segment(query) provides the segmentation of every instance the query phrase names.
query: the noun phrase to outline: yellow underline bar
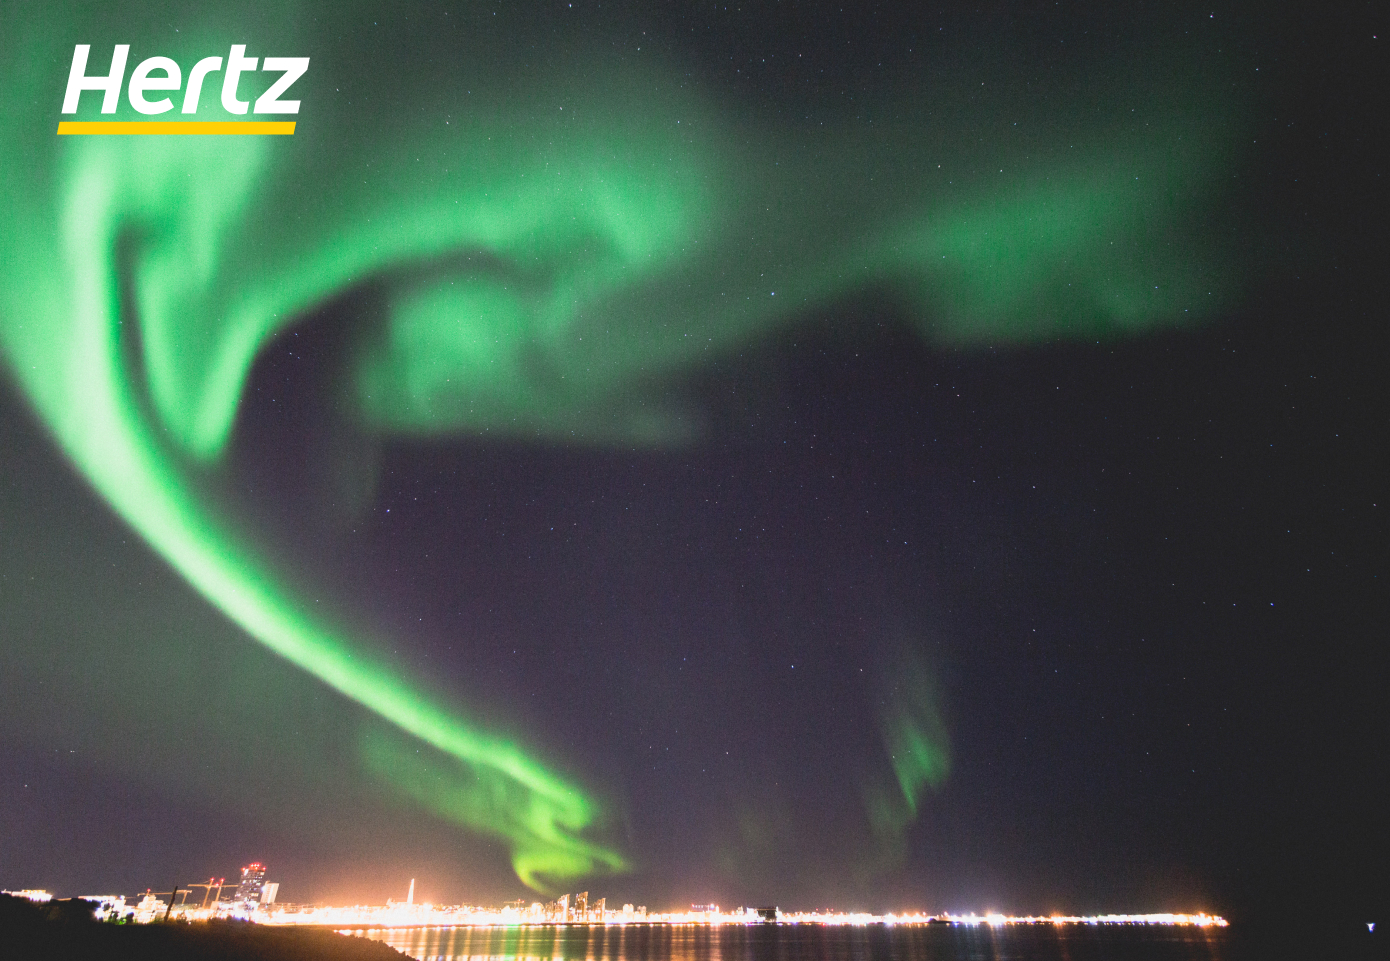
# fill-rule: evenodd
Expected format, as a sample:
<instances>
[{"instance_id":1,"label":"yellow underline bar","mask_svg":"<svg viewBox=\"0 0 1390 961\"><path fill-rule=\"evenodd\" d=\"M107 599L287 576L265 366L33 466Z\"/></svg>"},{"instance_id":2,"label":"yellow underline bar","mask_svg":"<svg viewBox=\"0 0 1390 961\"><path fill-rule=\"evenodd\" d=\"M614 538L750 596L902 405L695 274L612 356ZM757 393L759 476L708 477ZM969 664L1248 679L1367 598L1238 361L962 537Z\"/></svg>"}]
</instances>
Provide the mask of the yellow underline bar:
<instances>
[{"instance_id":1,"label":"yellow underline bar","mask_svg":"<svg viewBox=\"0 0 1390 961\"><path fill-rule=\"evenodd\" d=\"M59 121L57 135L293 135L296 121L198 122L194 121Z\"/></svg>"}]
</instances>

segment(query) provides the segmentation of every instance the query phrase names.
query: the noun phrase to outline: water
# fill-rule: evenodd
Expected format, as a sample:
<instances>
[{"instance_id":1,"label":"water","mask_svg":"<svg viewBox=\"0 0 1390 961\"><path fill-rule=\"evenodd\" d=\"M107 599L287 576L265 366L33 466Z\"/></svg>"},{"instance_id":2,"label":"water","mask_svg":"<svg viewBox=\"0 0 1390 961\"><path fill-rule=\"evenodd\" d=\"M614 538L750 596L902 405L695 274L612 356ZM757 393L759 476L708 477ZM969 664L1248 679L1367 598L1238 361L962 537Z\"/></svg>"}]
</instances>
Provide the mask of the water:
<instances>
[{"instance_id":1,"label":"water","mask_svg":"<svg viewBox=\"0 0 1390 961\"><path fill-rule=\"evenodd\" d=\"M1222 929L1158 926L1037 925L994 928L987 925L835 926L775 924L759 925L579 925L370 929L353 933L379 940L420 961L939 961L1173 961L1221 961L1229 954L1227 934Z\"/></svg>"}]
</instances>

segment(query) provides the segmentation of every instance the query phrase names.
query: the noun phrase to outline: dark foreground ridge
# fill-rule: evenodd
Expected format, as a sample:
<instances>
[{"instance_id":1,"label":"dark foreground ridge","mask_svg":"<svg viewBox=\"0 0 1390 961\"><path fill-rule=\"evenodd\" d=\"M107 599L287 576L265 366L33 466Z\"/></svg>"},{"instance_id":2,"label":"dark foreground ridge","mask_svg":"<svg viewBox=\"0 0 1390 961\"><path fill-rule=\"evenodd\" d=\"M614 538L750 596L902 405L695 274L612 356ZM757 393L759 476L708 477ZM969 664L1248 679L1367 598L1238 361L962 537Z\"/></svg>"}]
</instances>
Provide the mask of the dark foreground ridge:
<instances>
[{"instance_id":1,"label":"dark foreground ridge","mask_svg":"<svg viewBox=\"0 0 1390 961\"><path fill-rule=\"evenodd\" d=\"M91 903L73 899L40 905L8 895L0 895L0 961L243 961L400 961L407 956L377 941L340 935L323 929L274 927L235 921L136 925L100 923L94 920Z\"/></svg>"}]
</instances>

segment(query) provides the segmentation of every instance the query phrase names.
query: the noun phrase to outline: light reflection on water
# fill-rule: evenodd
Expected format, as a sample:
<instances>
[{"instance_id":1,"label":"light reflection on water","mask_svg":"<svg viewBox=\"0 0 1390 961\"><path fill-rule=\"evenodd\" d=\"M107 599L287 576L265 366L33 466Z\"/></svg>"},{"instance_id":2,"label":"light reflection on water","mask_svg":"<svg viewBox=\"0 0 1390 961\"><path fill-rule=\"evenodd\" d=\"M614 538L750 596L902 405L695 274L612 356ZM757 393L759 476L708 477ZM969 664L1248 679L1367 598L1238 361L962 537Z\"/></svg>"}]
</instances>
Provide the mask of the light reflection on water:
<instances>
[{"instance_id":1,"label":"light reflection on water","mask_svg":"<svg viewBox=\"0 0 1390 961\"><path fill-rule=\"evenodd\" d=\"M1002 928L959 925L835 926L775 924L757 925L580 925L501 927L381 928L350 932L383 942L420 961L939 961L1221 961L1226 943L1224 931L1196 927L1052 925Z\"/></svg>"}]
</instances>

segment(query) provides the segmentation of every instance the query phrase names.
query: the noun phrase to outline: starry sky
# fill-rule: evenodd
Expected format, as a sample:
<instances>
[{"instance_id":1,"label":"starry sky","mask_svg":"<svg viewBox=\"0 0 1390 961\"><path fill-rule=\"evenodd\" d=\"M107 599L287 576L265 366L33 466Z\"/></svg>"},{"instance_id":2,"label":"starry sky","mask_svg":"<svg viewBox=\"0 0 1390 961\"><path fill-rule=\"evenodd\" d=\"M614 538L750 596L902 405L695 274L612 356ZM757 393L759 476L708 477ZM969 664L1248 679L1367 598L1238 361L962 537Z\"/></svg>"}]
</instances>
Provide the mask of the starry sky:
<instances>
[{"instance_id":1,"label":"starry sky","mask_svg":"<svg viewBox=\"0 0 1390 961\"><path fill-rule=\"evenodd\" d=\"M584 888L615 903L1042 911L1370 911L1385 859L1385 551L1383 291L1370 253L1385 228L1373 96L1385 74L1369 7L1271 24L1254 7L933 5L544 3L519 15L485 5L138 6L118 22L99 7L19 21L0 47L12 98L0 137L10 218L0 242L0 885L80 894L168 887L263 860L287 901L399 898L412 877L424 899L486 903ZM275 142L51 137L73 43L189 62L239 41L312 57L297 135Z\"/></svg>"}]
</instances>

